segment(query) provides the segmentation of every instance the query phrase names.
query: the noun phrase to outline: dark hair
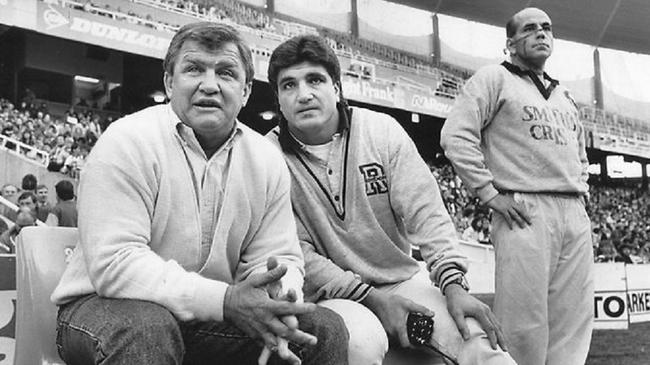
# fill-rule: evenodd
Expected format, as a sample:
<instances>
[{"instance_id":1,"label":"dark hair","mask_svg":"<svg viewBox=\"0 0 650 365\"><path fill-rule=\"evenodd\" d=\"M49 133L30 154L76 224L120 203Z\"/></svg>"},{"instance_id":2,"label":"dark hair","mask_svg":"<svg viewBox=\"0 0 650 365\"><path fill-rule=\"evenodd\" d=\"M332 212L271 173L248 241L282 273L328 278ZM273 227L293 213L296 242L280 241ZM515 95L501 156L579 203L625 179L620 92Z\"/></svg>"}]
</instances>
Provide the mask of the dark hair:
<instances>
[{"instance_id":1,"label":"dark hair","mask_svg":"<svg viewBox=\"0 0 650 365\"><path fill-rule=\"evenodd\" d=\"M335 85L339 86L339 91L342 92L340 64L336 55L331 47L327 44L323 38L313 35L299 35L288 40L278 46L273 52L270 58L267 72L269 83L275 93L277 93L277 77L281 70L303 62L308 62L323 66L331 77Z\"/></svg>"},{"instance_id":2,"label":"dark hair","mask_svg":"<svg viewBox=\"0 0 650 365\"><path fill-rule=\"evenodd\" d=\"M35 190L37 185L37 178L32 174L27 174L23 177L21 185L22 190Z\"/></svg>"},{"instance_id":3,"label":"dark hair","mask_svg":"<svg viewBox=\"0 0 650 365\"><path fill-rule=\"evenodd\" d=\"M517 28L517 24L514 19L516 19L515 18L514 14L508 21L506 24L506 34L507 38L510 38L514 36L516 32Z\"/></svg>"},{"instance_id":4,"label":"dark hair","mask_svg":"<svg viewBox=\"0 0 650 365\"><path fill-rule=\"evenodd\" d=\"M172 39L163 62L163 70L173 76L173 69L179 53L184 43L190 41L196 42L207 50L212 51L217 50L227 43L233 43L237 46L246 74L246 82L252 82L254 74L254 69L251 52L248 46L241 37L238 31L231 26L219 23L209 22L197 22L184 25L179 29Z\"/></svg>"},{"instance_id":5,"label":"dark hair","mask_svg":"<svg viewBox=\"0 0 650 365\"><path fill-rule=\"evenodd\" d=\"M58 197L62 200L66 201L71 200L74 198L74 187L72 183L70 181L66 180L60 180L55 186L56 193Z\"/></svg>"},{"instance_id":6,"label":"dark hair","mask_svg":"<svg viewBox=\"0 0 650 365\"><path fill-rule=\"evenodd\" d=\"M30 191L24 191L24 192L20 194L17 200L19 202L27 198L31 198L32 202L35 203L37 202L36 196Z\"/></svg>"}]
</instances>

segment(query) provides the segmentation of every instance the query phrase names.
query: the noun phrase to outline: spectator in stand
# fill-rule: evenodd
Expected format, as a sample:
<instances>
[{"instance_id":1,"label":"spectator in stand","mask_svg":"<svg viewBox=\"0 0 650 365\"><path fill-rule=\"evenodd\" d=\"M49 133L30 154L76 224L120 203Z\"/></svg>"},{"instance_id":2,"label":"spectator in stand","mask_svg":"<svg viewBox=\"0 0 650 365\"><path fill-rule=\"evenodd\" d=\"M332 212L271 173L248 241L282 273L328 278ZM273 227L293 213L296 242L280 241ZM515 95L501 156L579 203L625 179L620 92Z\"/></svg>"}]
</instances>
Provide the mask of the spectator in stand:
<instances>
[{"instance_id":1,"label":"spectator in stand","mask_svg":"<svg viewBox=\"0 0 650 365\"><path fill-rule=\"evenodd\" d=\"M37 201L36 197L34 193L30 191L25 191L20 194L18 200L18 204L19 208L24 209L28 209L33 216L37 219Z\"/></svg>"},{"instance_id":2,"label":"spectator in stand","mask_svg":"<svg viewBox=\"0 0 650 365\"><path fill-rule=\"evenodd\" d=\"M272 363L285 362L311 364L346 364L347 333L340 318L330 310L301 302L303 262L290 205L289 174L281 156L269 142L235 119L250 95L254 73L251 52L235 28L219 23L203 22L184 25L173 38L164 61L164 83L170 104L153 106L119 120L103 134L90 157L80 182L80 240L51 299L59 305L57 342L66 363L81 363L83 359L102 359L115 364L196 364L219 363L241 364L266 363L270 354Z\"/></svg>"},{"instance_id":3,"label":"spectator in stand","mask_svg":"<svg viewBox=\"0 0 650 365\"><path fill-rule=\"evenodd\" d=\"M11 254L15 253L16 246L15 244L16 238L20 232L23 227L27 226L31 226L35 224L35 219L31 212L30 212L28 208L21 208L18 213L16 220L15 225L4 232L0 236L0 253L7 253Z\"/></svg>"},{"instance_id":4,"label":"spectator in stand","mask_svg":"<svg viewBox=\"0 0 650 365\"><path fill-rule=\"evenodd\" d=\"M77 222L78 216L73 184L67 180L61 180L55 185L55 189L57 197L57 203L52 210L51 210L45 223L50 226L77 227Z\"/></svg>"},{"instance_id":5,"label":"spectator in stand","mask_svg":"<svg viewBox=\"0 0 650 365\"><path fill-rule=\"evenodd\" d=\"M49 201L49 190L47 186L41 184L37 186L36 190L37 206L37 219L43 222L46 222L49 214L52 208Z\"/></svg>"},{"instance_id":6,"label":"spectator in stand","mask_svg":"<svg viewBox=\"0 0 650 365\"><path fill-rule=\"evenodd\" d=\"M33 193L37 192L36 191L36 188L38 184L36 176L32 174L26 174L23 178L21 183L21 187L22 191L29 191Z\"/></svg>"},{"instance_id":7,"label":"spectator in stand","mask_svg":"<svg viewBox=\"0 0 650 365\"><path fill-rule=\"evenodd\" d=\"M18 192L18 188L12 184L8 183L3 185L0 191L0 195L5 199L11 203L17 204ZM0 204L0 213L6 217L14 211L3 204Z\"/></svg>"}]
</instances>

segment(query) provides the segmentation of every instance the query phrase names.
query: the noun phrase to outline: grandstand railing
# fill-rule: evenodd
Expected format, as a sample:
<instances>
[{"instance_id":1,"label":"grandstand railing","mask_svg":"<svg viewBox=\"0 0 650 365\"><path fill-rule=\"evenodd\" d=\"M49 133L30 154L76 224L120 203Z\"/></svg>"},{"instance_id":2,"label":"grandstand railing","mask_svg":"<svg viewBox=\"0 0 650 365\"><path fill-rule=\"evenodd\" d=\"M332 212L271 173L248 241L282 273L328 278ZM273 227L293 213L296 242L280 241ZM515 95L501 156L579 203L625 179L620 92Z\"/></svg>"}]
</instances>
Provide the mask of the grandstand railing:
<instances>
[{"instance_id":1,"label":"grandstand railing","mask_svg":"<svg viewBox=\"0 0 650 365\"><path fill-rule=\"evenodd\" d=\"M164 23L149 20L136 16L130 15L126 13L107 9L95 6L90 2L81 2L70 0L59 0L61 5L88 12L97 14L103 16L109 17L113 19L119 19L126 20L131 23L138 24L160 30L164 30L171 33L175 33L179 27L172 26Z\"/></svg>"},{"instance_id":2,"label":"grandstand railing","mask_svg":"<svg viewBox=\"0 0 650 365\"><path fill-rule=\"evenodd\" d=\"M44 151L38 149L33 146L26 144L12 138L0 134L0 148L13 152L26 160L40 165L47 166L50 158L48 153ZM28 152L29 153L36 158L32 158L28 156Z\"/></svg>"}]
</instances>

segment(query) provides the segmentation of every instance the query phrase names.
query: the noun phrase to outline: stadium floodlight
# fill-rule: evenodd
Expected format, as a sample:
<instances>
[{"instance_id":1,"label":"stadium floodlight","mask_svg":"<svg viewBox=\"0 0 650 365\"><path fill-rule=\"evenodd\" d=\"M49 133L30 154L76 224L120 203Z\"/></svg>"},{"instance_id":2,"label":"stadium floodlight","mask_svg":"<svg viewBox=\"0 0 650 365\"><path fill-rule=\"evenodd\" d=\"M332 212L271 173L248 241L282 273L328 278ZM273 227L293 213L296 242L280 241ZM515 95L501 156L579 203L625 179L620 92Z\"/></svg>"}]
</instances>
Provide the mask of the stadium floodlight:
<instances>
[{"instance_id":1,"label":"stadium floodlight","mask_svg":"<svg viewBox=\"0 0 650 365\"><path fill-rule=\"evenodd\" d=\"M159 91L156 91L149 95L154 100L154 102L159 104L164 102L166 98L165 94L163 92Z\"/></svg>"},{"instance_id":2,"label":"stadium floodlight","mask_svg":"<svg viewBox=\"0 0 650 365\"><path fill-rule=\"evenodd\" d=\"M74 78L75 81L90 83L96 84L100 82L100 80L95 78L79 75L75 75Z\"/></svg>"},{"instance_id":3,"label":"stadium floodlight","mask_svg":"<svg viewBox=\"0 0 650 365\"><path fill-rule=\"evenodd\" d=\"M262 119L266 121L269 121L275 118L276 117L276 113L272 111L264 111L259 114Z\"/></svg>"}]
</instances>

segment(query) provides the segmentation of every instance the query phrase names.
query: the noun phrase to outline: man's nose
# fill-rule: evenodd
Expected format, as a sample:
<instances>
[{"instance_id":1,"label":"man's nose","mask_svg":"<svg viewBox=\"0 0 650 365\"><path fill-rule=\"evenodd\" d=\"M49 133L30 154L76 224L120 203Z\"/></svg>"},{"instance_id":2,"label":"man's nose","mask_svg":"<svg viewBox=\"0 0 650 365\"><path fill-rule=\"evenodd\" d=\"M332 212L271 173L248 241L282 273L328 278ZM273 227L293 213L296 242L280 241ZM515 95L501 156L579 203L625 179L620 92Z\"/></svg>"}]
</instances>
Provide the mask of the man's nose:
<instances>
[{"instance_id":1,"label":"man's nose","mask_svg":"<svg viewBox=\"0 0 650 365\"><path fill-rule=\"evenodd\" d=\"M200 90L208 94L216 93L220 91L220 86L218 77L214 71L209 70L204 73L200 85Z\"/></svg>"},{"instance_id":2,"label":"man's nose","mask_svg":"<svg viewBox=\"0 0 650 365\"><path fill-rule=\"evenodd\" d=\"M298 87L298 100L301 102L307 102L311 101L312 98L313 100L313 94L311 90L307 86L303 84L300 84L296 87Z\"/></svg>"}]
</instances>

